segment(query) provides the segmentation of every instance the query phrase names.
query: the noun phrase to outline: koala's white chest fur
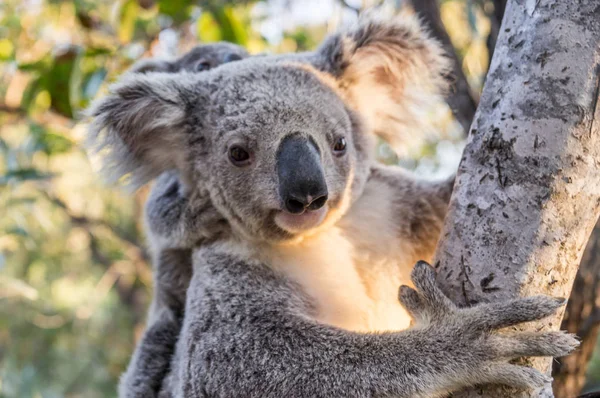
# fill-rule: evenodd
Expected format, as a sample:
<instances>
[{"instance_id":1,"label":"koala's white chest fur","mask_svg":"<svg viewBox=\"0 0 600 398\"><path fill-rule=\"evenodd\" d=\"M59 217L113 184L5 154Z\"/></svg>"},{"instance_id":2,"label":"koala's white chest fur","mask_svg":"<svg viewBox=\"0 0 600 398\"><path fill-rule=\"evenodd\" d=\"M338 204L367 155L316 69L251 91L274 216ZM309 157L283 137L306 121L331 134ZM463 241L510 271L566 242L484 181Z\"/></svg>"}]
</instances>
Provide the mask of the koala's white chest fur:
<instances>
[{"instance_id":1,"label":"koala's white chest fur","mask_svg":"<svg viewBox=\"0 0 600 398\"><path fill-rule=\"evenodd\" d=\"M414 264L414 254L410 246L399 238L393 221L390 197L393 193L384 186L369 186L362 197L336 226L299 244L274 248L268 255L271 265L302 286L304 290L315 301L317 309L316 320L349 330L360 331L406 330L410 323L410 317L398 302L398 289L401 284L410 284L410 273Z\"/></svg>"}]
</instances>

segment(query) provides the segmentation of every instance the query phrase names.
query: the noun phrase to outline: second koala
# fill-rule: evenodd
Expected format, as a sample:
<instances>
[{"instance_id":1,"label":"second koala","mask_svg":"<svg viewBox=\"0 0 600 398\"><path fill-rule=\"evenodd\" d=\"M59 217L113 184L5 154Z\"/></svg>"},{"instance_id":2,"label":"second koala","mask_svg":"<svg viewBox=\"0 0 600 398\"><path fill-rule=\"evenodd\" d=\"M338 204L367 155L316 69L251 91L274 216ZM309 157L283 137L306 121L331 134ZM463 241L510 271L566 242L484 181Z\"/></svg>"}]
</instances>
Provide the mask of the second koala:
<instances>
[{"instance_id":1,"label":"second koala","mask_svg":"<svg viewBox=\"0 0 600 398\"><path fill-rule=\"evenodd\" d=\"M192 247L197 244L201 234L186 232L194 228L194 225L186 226L186 217L200 223L203 214L211 213L205 209L199 215L195 206L205 201L189 201L176 171L171 169L159 176L150 194L147 208L153 208L146 212L146 233L154 271L154 291L146 323L146 330L130 362L129 370L123 375L120 390L120 396L152 397L160 390L170 369L170 363L181 328L185 303L186 293L192 274ZM198 45L175 60L145 59L138 61L129 69L127 73L144 73L159 72L172 73L185 72L196 73L205 72L223 64L240 60L249 56L244 48L227 42ZM184 228L185 232L172 229ZM194 242L187 241L193 237Z\"/></svg>"},{"instance_id":2,"label":"second koala","mask_svg":"<svg viewBox=\"0 0 600 398\"><path fill-rule=\"evenodd\" d=\"M446 61L437 43L428 38L413 18L403 18L390 21L366 20L352 30L331 36L313 53L249 58L199 74L131 73L92 109L92 138L101 150L109 150L108 165L118 177L130 173L139 184L165 171L147 205L153 245L190 250L192 268L157 270L157 284L174 303L185 302L185 308L165 306L144 336L120 389L121 396L153 396L159 392L174 397L370 397L375 396L438 397L466 386L483 383L499 383L525 388L540 386L547 378L533 369L507 363L517 356L563 356L575 347L577 341L562 332L498 333L500 328L548 316L562 304L562 300L534 297L459 309L435 285L434 270L417 259L430 259L438 237L452 185L418 182L396 168L377 165L372 156L375 136L397 141L420 131L420 107L434 99L445 84ZM176 345L171 367L158 376L154 360L167 356ZM416 326L405 331L412 317ZM182 332L176 326L183 315Z\"/></svg>"},{"instance_id":3,"label":"second koala","mask_svg":"<svg viewBox=\"0 0 600 398\"><path fill-rule=\"evenodd\" d=\"M227 42L220 42L216 43L198 45L187 52L182 56L173 61L157 59L144 59L137 62L130 68L129 73L140 73L159 72L174 73L182 71L193 72L204 72L223 64L236 61L248 57L248 54L244 48Z\"/></svg>"}]
</instances>

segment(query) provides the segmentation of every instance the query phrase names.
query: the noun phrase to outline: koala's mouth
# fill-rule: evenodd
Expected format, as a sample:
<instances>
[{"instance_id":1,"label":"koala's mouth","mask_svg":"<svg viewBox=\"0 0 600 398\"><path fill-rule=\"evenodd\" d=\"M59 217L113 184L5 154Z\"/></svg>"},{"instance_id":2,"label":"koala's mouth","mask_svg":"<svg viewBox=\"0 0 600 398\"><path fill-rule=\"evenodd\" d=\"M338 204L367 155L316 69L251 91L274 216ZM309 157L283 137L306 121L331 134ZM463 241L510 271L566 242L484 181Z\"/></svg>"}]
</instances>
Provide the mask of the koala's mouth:
<instances>
[{"instance_id":1,"label":"koala's mouth","mask_svg":"<svg viewBox=\"0 0 600 398\"><path fill-rule=\"evenodd\" d=\"M326 205L316 210L306 210L300 214L295 214L285 211L279 211L275 216L275 223L284 230L291 233L297 233L309 230L317 227L322 223L326 216L328 211L328 206Z\"/></svg>"}]
</instances>

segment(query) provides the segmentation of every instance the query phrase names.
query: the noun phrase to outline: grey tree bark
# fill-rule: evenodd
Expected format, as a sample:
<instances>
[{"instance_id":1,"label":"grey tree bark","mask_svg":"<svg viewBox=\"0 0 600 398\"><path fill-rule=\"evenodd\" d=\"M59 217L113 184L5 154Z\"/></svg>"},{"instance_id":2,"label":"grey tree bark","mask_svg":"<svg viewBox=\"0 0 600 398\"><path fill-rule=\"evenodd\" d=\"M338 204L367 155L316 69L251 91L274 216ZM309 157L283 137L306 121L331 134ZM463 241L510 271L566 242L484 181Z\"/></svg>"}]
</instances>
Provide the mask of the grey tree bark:
<instances>
[{"instance_id":1,"label":"grey tree bark","mask_svg":"<svg viewBox=\"0 0 600 398\"><path fill-rule=\"evenodd\" d=\"M554 378L553 389L556 398L571 398L579 395L586 381L586 374L590 359L593 355L600 329L600 297L600 223L597 224L587 245L569 298L561 328L577 335L581 338L581 348L565 358L556 359L553 363L552 374ZM487 42L490 59L492 58L504 12L507 0L493 0L493 10L487 15L490 20L491 29Z\"/></svg>"},{"instance_id":2,"label":"grey tree bark","mask_svg":"<svg viewBox=\"0 0 600 398\"><path fill-rule=\"evenodd\" d=\"M600 108L597 104L600 84L600 3L596 0L509 0L489 73L459 170L449 211L435 259L439 284L453 300L464 305L537 294L568 297L586 243L600 213ZM503 388L489 387L469 390L454 396L467 397L553 397L550 385L537 391L519 392ZM537 329L559 329L562 313L552 318L529 327ZM536 368L550 372L550 359L527 359Z\"/></svg>"}]
</instances>

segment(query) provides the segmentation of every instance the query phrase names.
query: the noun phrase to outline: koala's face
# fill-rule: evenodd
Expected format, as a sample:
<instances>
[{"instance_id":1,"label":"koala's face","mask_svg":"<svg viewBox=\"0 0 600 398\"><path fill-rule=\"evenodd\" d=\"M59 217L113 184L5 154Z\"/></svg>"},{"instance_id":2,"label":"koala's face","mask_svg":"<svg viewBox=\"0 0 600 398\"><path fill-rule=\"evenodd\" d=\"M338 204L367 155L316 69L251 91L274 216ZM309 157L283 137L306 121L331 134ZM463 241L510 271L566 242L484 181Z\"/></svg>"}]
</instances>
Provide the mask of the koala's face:
<instances>
[{"instance_id":1,"label":"koala's face","mask_svg":"<svg viewBox=\"0 0 600 398\"><path fill-rule=\"evenodd\" d=\"M416 19L399 18L391 21L366 20L351 31L330 36L315 52L284 56L267 56L230 62L203 73L187 73L193 69L183 56L178 73L130 73L111 88L111 95L95 103L90 113L94 118L91 128L91 138L95 148L106 156L106 163L117 178L130 175L134 183L141 184L167 170L176 168L186 188L210 195L212 204L230 223L234 231L246 239L265 241L284 241L305 236L335 223L361 193L370 167L370 144L376 135L393 144L420 132L423 107L438 100L439 90L444 87L448 63L438 44L421 31ZM188 60L196 59L191 52Z\"/></svg>"},{"instance_id":2,"label":"koala's face","mask_svg":"<svg viewBox=\"0 0 600 398\"><path fill-rule=\"evenodd\" d=\"M333 87L310 68L297 64L278 64L260 59L213 71L209 122L193 133L206 138L191 149L194 162L193 179L207 188L214 204L230 222L233 227L247 239L274 241L293 239L312 233L337 221L361 191L369 166L370 140L358 121L358 117L345 103Z\"/></svg>"}]
</instances>

